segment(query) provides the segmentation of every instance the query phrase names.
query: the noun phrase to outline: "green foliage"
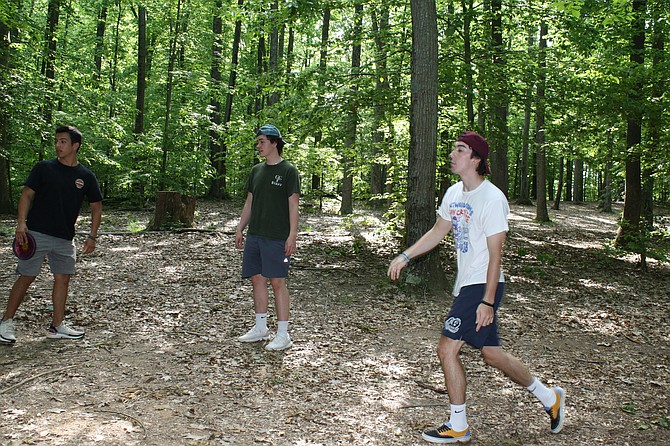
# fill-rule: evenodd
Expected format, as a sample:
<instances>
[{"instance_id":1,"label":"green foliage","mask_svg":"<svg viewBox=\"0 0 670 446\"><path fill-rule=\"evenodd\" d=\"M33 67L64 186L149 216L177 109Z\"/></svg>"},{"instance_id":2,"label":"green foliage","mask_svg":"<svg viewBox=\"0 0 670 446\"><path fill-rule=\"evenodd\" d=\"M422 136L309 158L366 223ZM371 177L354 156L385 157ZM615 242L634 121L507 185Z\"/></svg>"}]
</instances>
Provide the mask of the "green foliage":
<instances>
[{"instance_id":1,"label":"green foliage","mask_svg":"<svg viewBox=\"0 0 670 446\"><path fill-rule=\"evenodd\" d=\"M182 2L179 18L175 2L147 1L148 70L143 134L135 135L138 30L135 5L124 2L74 1L62 4L56 33L55 82L47 83L43 73L47 0L28 2L0 2L0 22L13 31L10 44L0 48L8 61L0 69L4 139L0 153L9 159L9 180L15 198L32 165L41 157L52 157L53 126L71 122L85 133L80 159L97 173L108 197L143 202L153 197L159 186L198 196L207 194L215 174L210 157L211 129L215 139L225 143L226 196L241 197L249 170L256 161L253 129L269 121L280 127L288 144L284 154L301 172L304 196L315 197L340 195L346 128L351 103L358 108L356 140L351 151L354 201L384 203L392 229L400 231L404 224L409 135L411 56L410 12L405 2L375 0L364 5L363 36L353 36L354 2L330 3L331 19L327 48L320 45L324 4L303 0L282 3L275 12L262 2L226 2L219 12L207 1ZM541 19L549 26L545 97L547 116L545 135L551 185L557 186L557 159L584 160L586 199L600 198L603 167L610 162L615 200L622 197L625 171L626 115L652 108L661 111L658 129L668 128L668 95L652 95L650 88L635 105L629 99L636 82L654 80L664 92L663 81L668 78L667 50L650 50L644 66L633 70L628 60L632 12L629 1L556 0L540 5L522 0L503 5L506 65L493 67L490 43L490 18L482 4L475 3L472 11L464 10L459 2L438 1L439 38L439 143L436 168L438 182L452 183L448 167L451 142L465 127L490 133L492 104L507 102L508 169L511 186L520 184L521 146L529 142L531 160L535 149L531 127L529 141L523 139L526 103L534 103L539 69L536 30ZM641 145L643 167L653 167L655 199L668 200L670 181L665 174L670 158L668 132L660 132L659 140ZM212 16L219 13L223 22L220 49L221 84L212 82ZM214 125L211 103L215 100L224 105L230 92L233 96L230 122ZM647 19L650 31L667 22L667 8L652 0ZM363 42L359 75L351 76L351 50L355 38ZM232 67L231 51L237 19L242 27L238 65ZM382 166L386 189L372 193L373 163ZM278 67L269 67L272 31L278 32ZM104 37L95 39L102 4L107 5ZM173 80L169 122L165 125L168 76ZM466 94L472 98L474 123L468 122ZM234 67L237 82L230 91L226 83ZM99 48L102 68L97 72L94 56ZM265 46L260 66L258 48L262 37ZM464 26L470 19L469 41L465 41ZM465 64L466 42L473 58ZM312 177L319 177L320 185L312 191ZM162 165L163 149L167 151L165 172ZM168 73L171 57L175 57L173 71ZM507 89L498 89L503 78ZM374 140L379 131L384 141Z\"/></svg>"}]
</instances>

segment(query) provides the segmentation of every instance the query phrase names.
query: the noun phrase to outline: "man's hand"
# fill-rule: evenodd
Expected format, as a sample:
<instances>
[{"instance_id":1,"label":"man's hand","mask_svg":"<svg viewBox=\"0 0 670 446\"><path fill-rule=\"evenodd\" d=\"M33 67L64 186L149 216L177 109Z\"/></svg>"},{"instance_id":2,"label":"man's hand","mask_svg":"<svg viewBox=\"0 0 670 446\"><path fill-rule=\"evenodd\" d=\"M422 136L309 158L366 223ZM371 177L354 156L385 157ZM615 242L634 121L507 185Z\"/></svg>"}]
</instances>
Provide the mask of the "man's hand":
<instances>
[{"instance_id":1,"label":"man's hand","mask_svg":"<svg viewBox=\"0 0 670 446\"><path fill-rule=\"evenodd\" d=\"M482 303L480 303L477 309L476 314L476 331L478 332L481 328L492 324L494 317L494 308Z\"/></svg>"},{"instance_id":2,"label":"man's hand","mask_svg":"<svg viewBox=\"0 0 670 446\"><path fill-rule=\"evenodd\" d=\"M86 240L84 243L82 251L85 255L94 251L96 246L96 240L93 239L89 237L88 236Z\"/></svg>"},{"instance_id":3,"label":"man's hand","mask_svg":"<svg viewBox=\"0 0 670 446\"><path fill-rule=\"evenodd\" d=\"M402 271L408 264L407 260L404 256L400 255L393 259L389 266L387 273L388 277L393 281L398 280L400 276Z\"/></svg>"}]
</instances>

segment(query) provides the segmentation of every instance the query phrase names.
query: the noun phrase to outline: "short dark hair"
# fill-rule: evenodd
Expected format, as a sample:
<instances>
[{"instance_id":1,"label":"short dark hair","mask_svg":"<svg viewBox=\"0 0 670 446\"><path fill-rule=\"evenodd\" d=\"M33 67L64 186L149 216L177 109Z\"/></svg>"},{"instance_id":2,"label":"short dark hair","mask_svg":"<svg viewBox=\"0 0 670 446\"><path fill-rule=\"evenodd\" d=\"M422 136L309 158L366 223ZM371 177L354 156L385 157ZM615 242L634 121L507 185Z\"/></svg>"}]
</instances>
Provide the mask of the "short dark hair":
<instances>
[{"instance_id":1,"label":"short dark hair","mask_svg":"<svg viewBox=\"0 0 670 446\"><path fill-rule=\"evenodd\" d=\"M76 127L72 126L58 126L55 132L56 134L61 133L69 133L70 137L72 143L78 143L81 147L82 138L82 134Z\"/></svg>"},{"instance_id":2,"label":"short dark hair","mask_svg":"<svg viewBox=\"0 0 670 446\"><path fill-rule=\"evenodd\" d=\"M283 149L285 145L285 143L281 137L275 136L264 135L270 142L278 144L277 145L277 150L279 155L282 155Z\"/></svg>"}]
</instances>

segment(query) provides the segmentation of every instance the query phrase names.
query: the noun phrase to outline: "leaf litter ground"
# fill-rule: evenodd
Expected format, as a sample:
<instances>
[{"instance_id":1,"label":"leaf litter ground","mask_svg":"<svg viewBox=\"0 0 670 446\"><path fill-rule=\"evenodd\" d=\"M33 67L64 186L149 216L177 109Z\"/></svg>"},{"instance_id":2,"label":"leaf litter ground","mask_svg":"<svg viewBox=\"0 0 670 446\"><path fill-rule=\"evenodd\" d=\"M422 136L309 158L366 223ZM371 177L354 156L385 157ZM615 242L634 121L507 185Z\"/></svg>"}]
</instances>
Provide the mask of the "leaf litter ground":
<instances>
[{"instance_id":1,"label":"leaf litter ground","mask_svg":"<svg viewBox=\"0 0 670 446\"><path fill-rule=\"evenodd\" d=\"M51 277L45 266L16 317L17 345L0 348L0 444L11 445L422 445L421 431L448 419L448 402L434 348L451 299L449 292L437 297L411 294L386 280L386 266L401 245L384 233L373 212L344 218L332 213L303 213L298 251L291 272L293 349L277 353L266 352L261 344L241 344L236 341L252 324L251 286L240 278L241 253L234 249L234 229L240 209L237 204L200 202L197 213L198 232L126 232L149 221L151 213L108 209L96 253L78 258L78 273L72 281L67 320L88 332L82 341L48 341L43 334L50 320ZM506 248L507 297L499 315L504 347L524 361L538 377L567 390L567 422L560 435L550 434L546 414L530 394L483 364L476 350L464 348L463 359L469 379L468 408L474 445L667 445L669 415L669 313L670 267L652 262L645 273L630 259L609 258L603 246L616 232L616 215L599 213L594 206L564 204L562 211L552 211L553 225L534 224L534 208L512 206L511 228ZM0 258L5 295L13 283L14 260L9 248L15 220L7 215L2 221L6 251ZM446 275L453 280L453 257L448 246L442 249ZM80 247L85 231L76 239Z\"/></svg>"}]
</instances>

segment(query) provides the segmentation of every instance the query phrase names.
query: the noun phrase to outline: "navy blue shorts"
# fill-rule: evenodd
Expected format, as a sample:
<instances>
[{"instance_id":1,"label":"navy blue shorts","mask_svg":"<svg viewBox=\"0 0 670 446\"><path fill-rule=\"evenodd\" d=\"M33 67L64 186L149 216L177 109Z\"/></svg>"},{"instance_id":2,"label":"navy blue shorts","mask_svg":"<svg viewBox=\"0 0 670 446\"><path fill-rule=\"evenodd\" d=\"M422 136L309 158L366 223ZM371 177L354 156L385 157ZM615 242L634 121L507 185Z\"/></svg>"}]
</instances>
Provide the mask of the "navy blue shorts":
<instances>
[{"instance_id":1,"label":"navy blue shorts","mask_svg":"<svg viewBox=\"0 0 670 446\"><path fill-rule=\"evenodd\" d=\"M267 278L287 278L290 261L290 256L285 256L285 241L251 235L247 235L245 243L243 255L242 278L246 279L259 274Z\"/></svg>"},{"instance_id":2,"label":"navy blue shorts","mask_svg":"<svg viewBox=\"0 0 670 446\"><path fill-rule=\"evenodd\" d=\"M485 291L486 284L478 284L462 287L459 294L455 299L443 328L442 335L455 340L461 340L478 349L487 346L500 346L500 341L498 336L497 317L497 311L504 294L504 282L500 282L497 287L495 299L494 317L493 321L490 325L480 328L479 332L476 331L476 311L483 298Z\"/></svg>"}]
</instances>

